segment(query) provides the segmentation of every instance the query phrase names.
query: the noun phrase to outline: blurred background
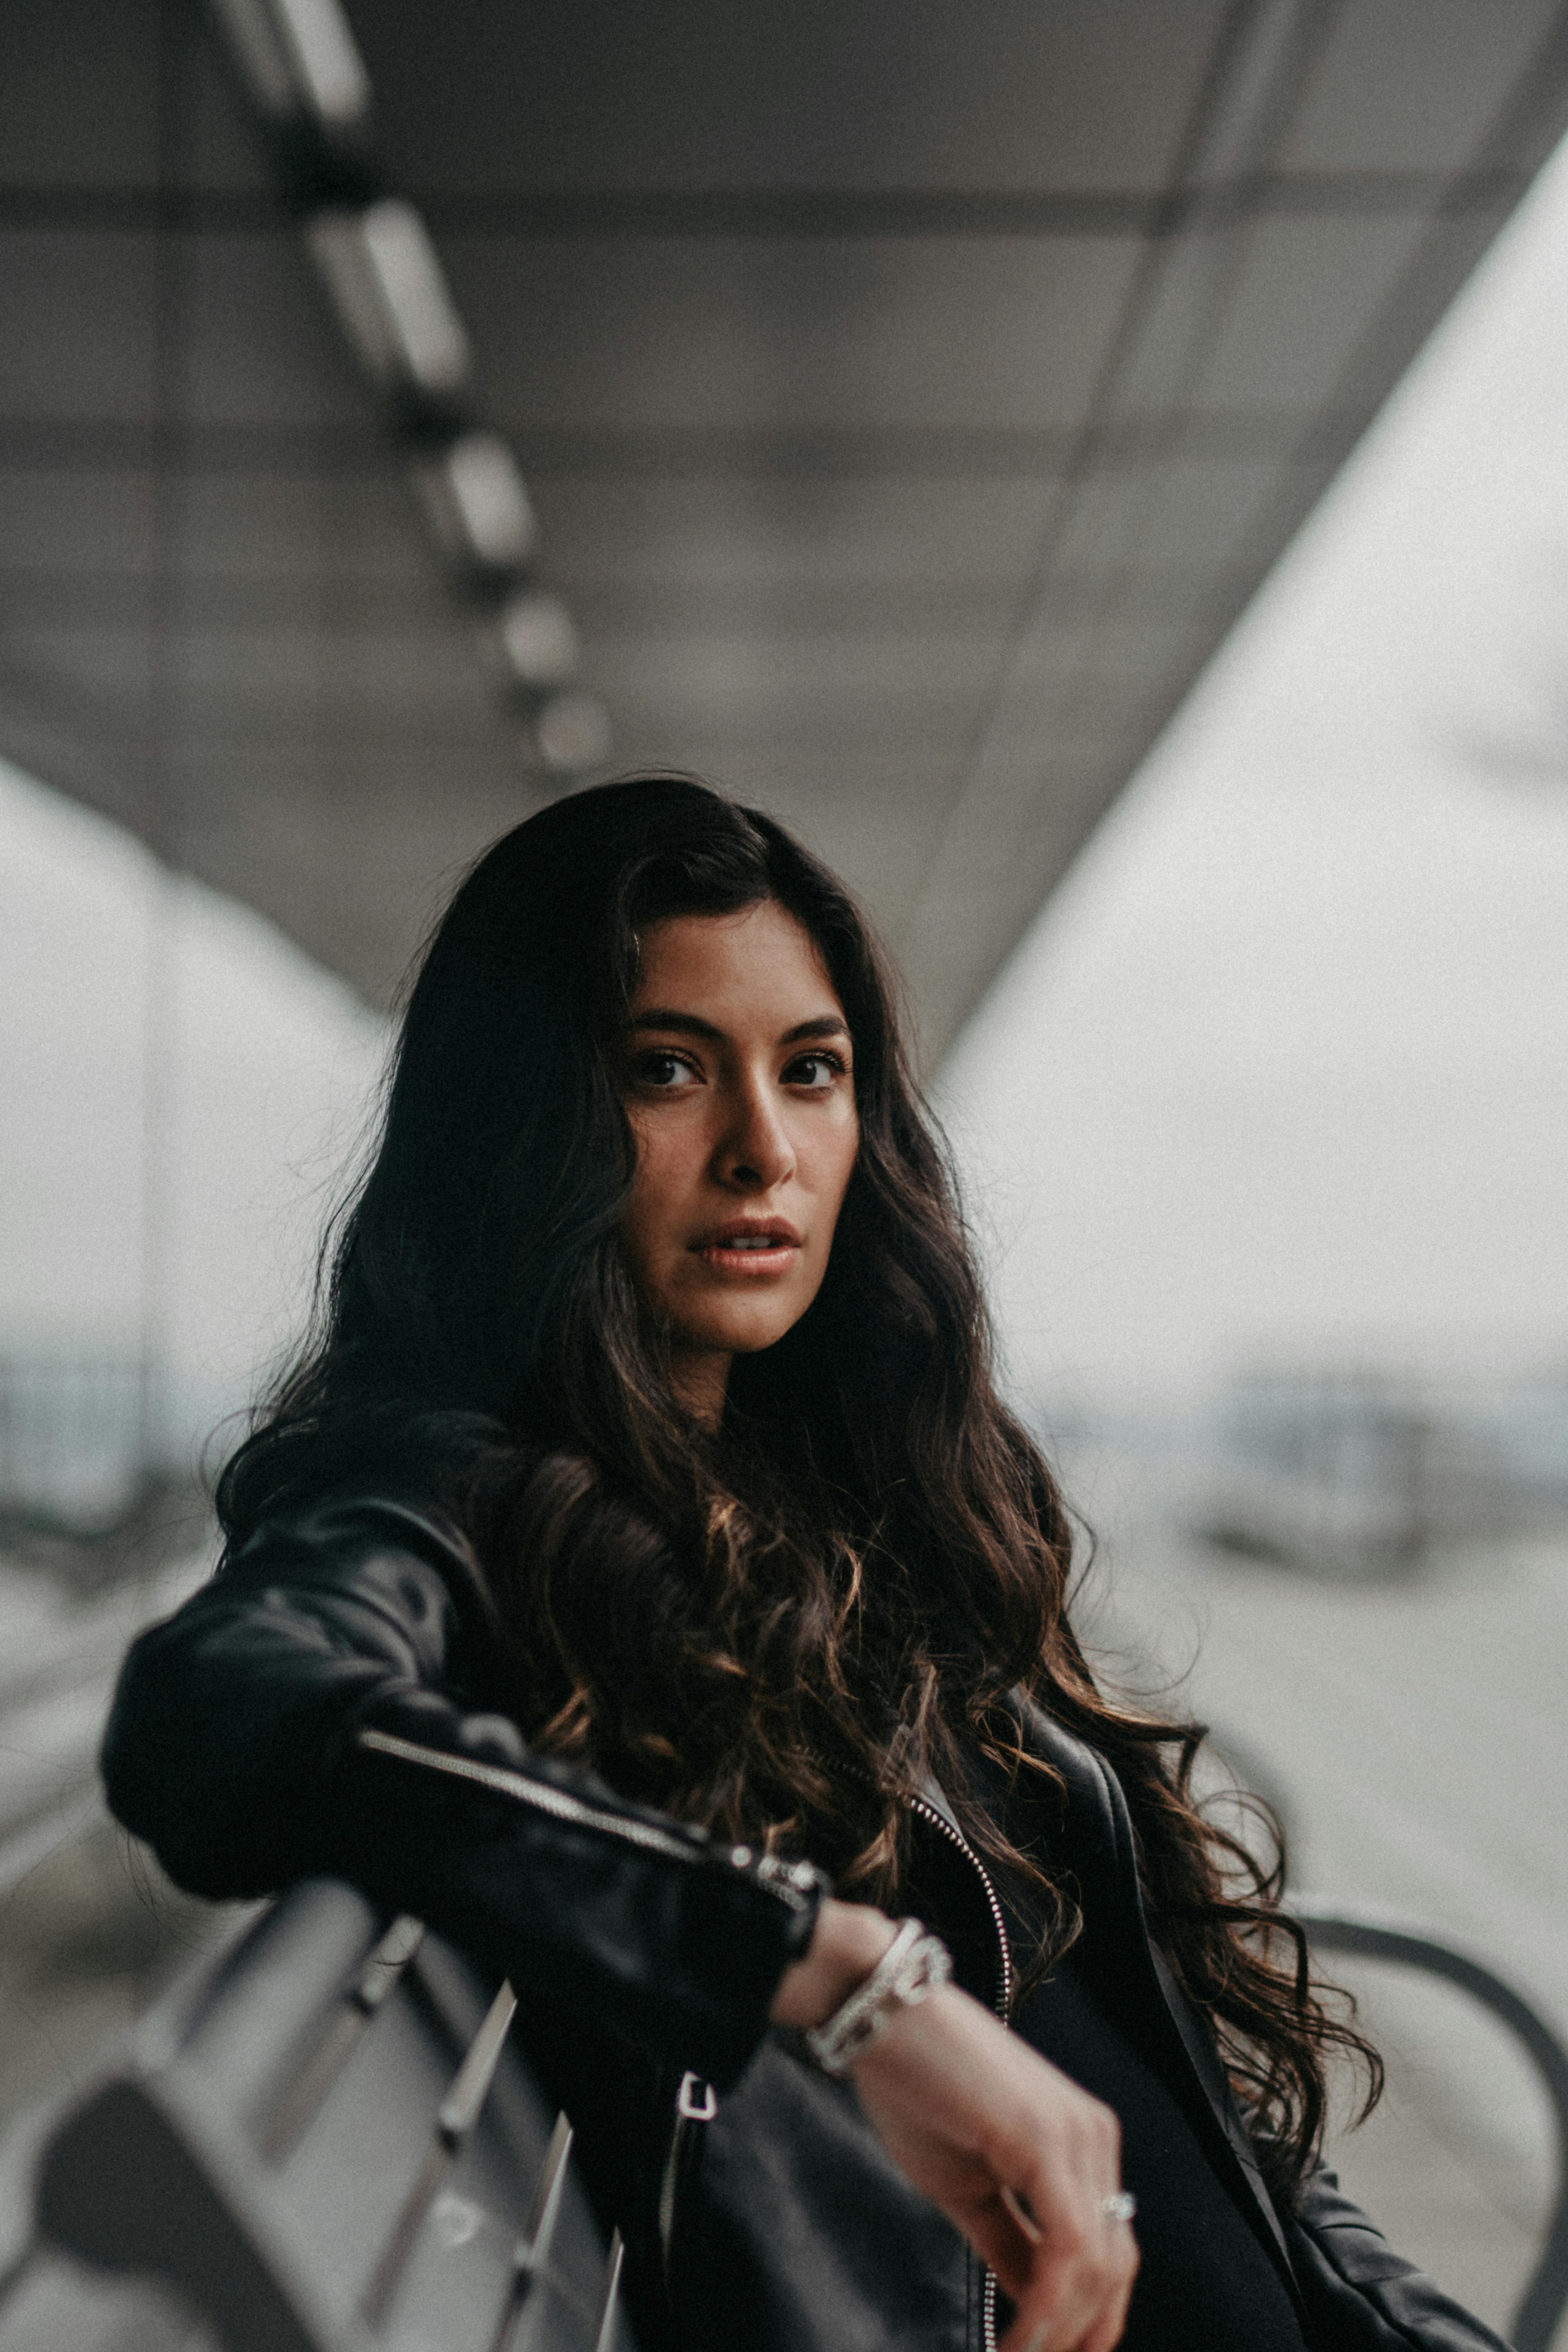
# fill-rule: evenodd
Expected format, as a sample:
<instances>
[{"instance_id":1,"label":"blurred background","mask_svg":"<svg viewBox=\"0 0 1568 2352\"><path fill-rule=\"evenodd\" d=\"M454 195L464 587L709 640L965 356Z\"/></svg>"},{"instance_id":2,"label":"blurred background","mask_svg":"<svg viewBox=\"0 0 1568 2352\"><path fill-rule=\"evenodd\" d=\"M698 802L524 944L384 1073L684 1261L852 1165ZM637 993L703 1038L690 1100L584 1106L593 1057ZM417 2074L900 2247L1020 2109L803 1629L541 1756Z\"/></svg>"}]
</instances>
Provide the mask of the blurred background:
<instances>
[{"instance_id":1,"label":"blurred background","mask_svg":"<svg viewBox=\"0 0 1568 2352\"><path fill-rule=\"evenodd\" d=\"M695 769L794 824L864 895L908 974L924 1060L989 1269L1008 1390L1056 1458L1086 1528L1079 1617L1107 1675L1212 1724L1224 1765L1278 1805L1298 1890L1395 1911L1481 1953L1568 2031L1568 11L1539 0L813 0L790 8L395 0L3 0L0 46L0 2112L58 2092L218 1920L175 1895L100 1813L92 1767L106 1693L128 1635L211 1566L205 1482L304 1318L316 1234L370 1133L397 982L458 873L493 835L576 782L643 764ZM1498 2324L1528 2271L1555 2179L1550 2111L1516 2045L1456 1993L1345 1964L1394 2071L1387 2109L1339 2147L1349 2181L1403 2247Z\"/></svg>"}]
</instances>

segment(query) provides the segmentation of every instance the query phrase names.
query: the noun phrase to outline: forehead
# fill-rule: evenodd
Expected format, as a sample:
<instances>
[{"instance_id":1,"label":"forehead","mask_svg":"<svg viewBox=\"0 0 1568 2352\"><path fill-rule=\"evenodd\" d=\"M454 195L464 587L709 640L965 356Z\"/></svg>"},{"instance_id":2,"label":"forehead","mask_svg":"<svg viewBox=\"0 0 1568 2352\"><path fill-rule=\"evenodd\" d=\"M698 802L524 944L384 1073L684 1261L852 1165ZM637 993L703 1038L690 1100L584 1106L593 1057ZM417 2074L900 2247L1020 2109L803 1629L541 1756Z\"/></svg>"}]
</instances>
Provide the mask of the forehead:
<instances>
[{"instance_id":1,"label":"forehead","mask_svg":"<svg viewBox=\"0 0 1568 2352\"><path fill-rule=\"evenodd\" d=\"M733 914L675 916L650 926L641 936L637 977L632 998L632 1011L653 1005L710 1014L718 1006L768 1014L787 1003L792 1020L842 1008L816 941L799 920L775 901L763 901Z\"/></svg>"}]
</instances>

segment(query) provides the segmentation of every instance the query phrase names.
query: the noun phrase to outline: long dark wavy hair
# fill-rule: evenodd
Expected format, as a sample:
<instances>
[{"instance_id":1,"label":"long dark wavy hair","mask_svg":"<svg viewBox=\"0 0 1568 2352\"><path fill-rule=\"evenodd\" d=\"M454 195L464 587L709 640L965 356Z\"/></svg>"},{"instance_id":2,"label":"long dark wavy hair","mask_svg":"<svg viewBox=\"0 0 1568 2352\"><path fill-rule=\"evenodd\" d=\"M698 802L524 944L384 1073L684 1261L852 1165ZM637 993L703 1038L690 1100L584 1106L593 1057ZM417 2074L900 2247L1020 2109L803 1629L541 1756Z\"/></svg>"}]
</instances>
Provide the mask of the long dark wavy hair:
<instances>
[{"instance_id":1,"label":"long dark wavy hair","mask_svg":"<svg viewBox=\"0 0 1568 2352\"><path fill-rule=\"evenodd\" d=\"M841 884L773 821L684 777L614 782L560 800L504 836L474 866L433 935L408 998L374 1160L324 1244L315 1331L219 1480L217 1505L231 1550L277 1506L371 1475L434 1491L470 1540L494 1592L514 1713L536 1746L589 1761L622 1790L749 1841L809 1848L847 1889L889 1897L903 1868L908 1792L934 1770L981 1850L1035 1886L1046 1960L1068 1948L1079 1924L1070 1893L1008 1843L975 1777L1051 1776L1025 1751L1016 1695L1033 1698L1110 1759L1128 1796L1148 1896L1180 1979L1210 2014L1282 2184L1299 2177L1321 2137L1330 2053L1376 2057L1310 1987L1301 1934L1277 1909L1281 1876L1201 1812L1189 1785L1202 1731L1101 1696L1068 1622L1070 1522L1043 1456L995 1393L986 1314L948 1167L907 1065L891 979L865 919ZM635 1158L616 1062L645 929L672 915L730 913L767 899L789 910L816 942L853 1035L860 1143L823 1286L806 1315L773 1347L734 1360L722 1429L705 1432L676 1398L663 1334L635 1292L618 1235Z\"/></svg>"}]
</instances>

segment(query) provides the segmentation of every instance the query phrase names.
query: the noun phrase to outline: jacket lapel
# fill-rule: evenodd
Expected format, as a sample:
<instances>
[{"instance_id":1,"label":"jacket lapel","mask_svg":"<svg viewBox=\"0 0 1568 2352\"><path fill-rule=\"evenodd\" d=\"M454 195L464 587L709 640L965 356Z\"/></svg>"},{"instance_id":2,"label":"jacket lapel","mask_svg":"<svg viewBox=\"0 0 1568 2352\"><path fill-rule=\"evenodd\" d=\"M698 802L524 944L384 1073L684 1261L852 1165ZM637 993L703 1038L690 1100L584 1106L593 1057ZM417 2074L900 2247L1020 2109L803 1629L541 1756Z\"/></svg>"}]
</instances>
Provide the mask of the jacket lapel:
<instances>
[{"instance_id":1,"label":"jacket lapel","mask_svg":"<svg viewBox=\"0 0 1568 2352\"><path fill-rule=\"evenodd\" d=\"M1086 1916L1126 1965L1129 1990L1139 1999L1140 2011L1152 2018L1174 2071L1188 2090L1187 2105L1204 2124L1211 2158L1243 2212L1248 2212L1293 2294L1297 2292L1283 2228L1207 2028L1182 1990L1150 1932L1136 1866L1131 1823L1119 1781L1102 1758L1058 1724L1034 1701L1025 1701L1024 1711L1031 1744L1059 1773L1066 1789L1068 1842L1082 1886Z\"/></svg>"}]
</instances>

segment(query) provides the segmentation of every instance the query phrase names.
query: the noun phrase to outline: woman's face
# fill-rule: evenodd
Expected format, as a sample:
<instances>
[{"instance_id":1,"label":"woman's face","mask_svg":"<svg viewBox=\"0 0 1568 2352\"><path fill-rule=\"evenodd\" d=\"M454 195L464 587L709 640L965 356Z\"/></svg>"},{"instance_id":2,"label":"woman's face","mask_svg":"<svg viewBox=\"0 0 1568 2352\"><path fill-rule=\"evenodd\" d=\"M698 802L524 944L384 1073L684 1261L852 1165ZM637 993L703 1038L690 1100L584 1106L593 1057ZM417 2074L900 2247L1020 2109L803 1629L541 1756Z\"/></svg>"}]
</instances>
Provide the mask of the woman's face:
<instances>
[{"instance_id":1,"label":"woman's face","mask_svg":"<svg viewBox=\"0 0 1568 2352\"><path fill-rule=\"evenodd\" d=\"M843 1011L810 933L777 902L764 901L732 915L672 917L642 936L638 981L622 1047L622 1081L637 1160L622 1238L640 1294L668 1325L679 1392L701 1420L718 1425L731 1355L770 1347L799 1319L818 1292L859 1142L849 1036Z\"/></svg>"}]
</instances>

